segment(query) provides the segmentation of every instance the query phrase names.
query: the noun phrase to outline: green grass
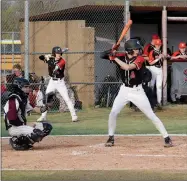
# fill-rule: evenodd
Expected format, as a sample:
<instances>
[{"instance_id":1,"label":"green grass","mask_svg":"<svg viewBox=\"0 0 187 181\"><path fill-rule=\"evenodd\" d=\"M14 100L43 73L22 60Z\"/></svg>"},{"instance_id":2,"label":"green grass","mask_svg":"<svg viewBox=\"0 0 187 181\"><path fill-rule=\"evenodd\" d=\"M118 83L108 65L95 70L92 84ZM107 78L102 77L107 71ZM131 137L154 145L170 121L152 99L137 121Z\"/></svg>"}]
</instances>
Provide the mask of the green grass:
<instances>
[{"instance_id":1,"label":"green grass","mask_svg":"<svg viewBox=\"0 0 187 181\"><path fill-rule=\"evenodd\" d=\"M37 180L36 181L44 180L47 181L51 180L55 181L59 180L63 181L65 180L67 181L72 180L76 181L80 180L91 181L95 180L100 181L98 180L107 181L117 181L124 180L133 181L137 180L142 181L156 181L160 180L164 181L181 180L187 180L187 173L168 172L166 171L162 172L156 171L145 171L147 170L139 171L127 171L123 170L109 171L96 171L98 170L91 171L85 170L87 171L79 171L73 170L75 171L3 171L2 174L2 181L14 181L18 180L31 181Z\"/></svg>"},{"instance_id":2,"label":"green grass","mask_svg":"<svg viewBox=\"0 0 187 181\"><path fill-rule=\"evenodd\" d=\"M85 134L107 134L108 130L108 118L111 108L101 108L97 109L91 108L87 108L77 113L80 119L80 122L76 123L71 122L70 112L64 113L52 113L48 114L48 119L52 124L54 128L52 132L53 135L69 135L74 134L72 135ZM147 118L146 118L144 114L140 112L135 112L127 107L122 110L118 117L117 121L117 125L116 134L153 134L160 133L156 129L151 121ZM173 106L169 106L165 107L163 111L157 112L156 111L156 115L161 119L169 133L178 134L187 134L187 105ZM38 114L34 114L28 117L28 124L34 123L39 116ZM8 134L4 127L4 122L2 122L2 136L7 136Z\"/></svg>"}]
</instances>

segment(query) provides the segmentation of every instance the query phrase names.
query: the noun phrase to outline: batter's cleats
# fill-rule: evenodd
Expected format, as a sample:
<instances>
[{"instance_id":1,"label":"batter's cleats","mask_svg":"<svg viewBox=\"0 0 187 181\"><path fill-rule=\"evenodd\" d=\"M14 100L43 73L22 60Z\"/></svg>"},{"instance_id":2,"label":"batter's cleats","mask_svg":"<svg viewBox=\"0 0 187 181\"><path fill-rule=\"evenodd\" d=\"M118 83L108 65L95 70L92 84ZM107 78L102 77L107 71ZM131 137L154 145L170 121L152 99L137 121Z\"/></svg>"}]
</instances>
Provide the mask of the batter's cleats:
<instances>
[{"instance_id":1,"label":"batter's cleats","mask_svg":"<svg viewBox=\"0 0 187 181\"><path fill-rule=\"evenodd\" d=\"M157 108L158 110L162 110L163 109L160 103L159 105L158 103Z\"/></svg>"},{"instance_id":2,"label":"batter's cleats","mask_svg":"<svg viewBox=\"0 0 187 181\"><path fill-rule=\"evenodd\" d=\"M105 147L110 147L114 146L114 136L109 136L109 137L106 143L105 142Z\"/></svg>"},{"instance_id":3,"label":"batter's cleats","mask_svg":"<svg viewBox=\"0 0 187 181\"><path fill-rule=\"evenodd\" d=\"M170 137L169 136L165 138L165 143L164 147L173 147L172 141Z\"/></svg>"},{"instance_id":4,"label":"batter's cleats","mask_svg":"<svg viewBox=\"0 0 187 181\"><path fill-rule=\"evenodd\" d=\"M78 122L79 121L77 116L73 116L72 118L72 122Z\"/></svg>"},{"instance_id":5,"label":"batter's cleats","mask_svg":"<svg viewBox=\"0 0 187 181\"><path fill-rule=\"evenodd\" d=\"M37 120L37 122L46 121L46 118L42 116L40 116Z\"/></svg>"}]
</instances>

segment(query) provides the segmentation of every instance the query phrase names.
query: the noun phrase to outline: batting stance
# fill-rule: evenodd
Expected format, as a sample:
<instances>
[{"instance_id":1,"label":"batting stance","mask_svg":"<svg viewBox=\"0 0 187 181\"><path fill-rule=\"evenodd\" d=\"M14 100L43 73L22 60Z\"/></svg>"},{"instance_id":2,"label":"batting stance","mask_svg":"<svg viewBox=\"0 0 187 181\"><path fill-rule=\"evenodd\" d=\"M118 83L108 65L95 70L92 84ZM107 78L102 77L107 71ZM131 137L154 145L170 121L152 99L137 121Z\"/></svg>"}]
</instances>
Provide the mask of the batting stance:
<instances>
[{"instance_id":1,"label":"batting stance","mask_svg":"<svg viewBox=\"0 0 187 181\"><path fill-rule=\"evenodd\" d=\"M27 80L23 78L15 78L12 84L12 91L8 96L7 101L4 107L4 118L6 129L11 137L9 141L13 149L18 150L28 150L32 148L34 143L36 142L40 142L45 136L49 135L52 129L52 125L49 123L45 121L46 122L35 123L34 127L28 126L26 125L27 121L26 117L29 112L34 110L34 111L43 113L44 112L45 112L47 108L45 106L40 108L41 109L35 108L34 108L30 105L28 100L28 96L30 89L28 80Z\"/></svg>"},{"instance_id":2,"label":"batting stance","mask_svg":"<svg viewBox=\"0 0 187 181\"><path fill-rule=\"evenodd\" d=\"M146 95L142 87L143 77L142 71L143 67L144 59L142 56L138 55L141 48L142 48L139 41L135 39L129 39L125 44L125 49L127 53L123 54L114 54L116 55L109 54L108 56L109 60L110 60L117 64L120 68L120 73L123 84L121 86L118 94L114 101L112 109L110 113L108 123L108 127L109 137L105 145L105 146L109 147L114 145L114 135L116 127L116 122L117 116L125 105L131 101L134 104L150 119L162 135L164 137L165 143L165 147L170 147L172 146L172 142L163 124L160 119L156 116L151 108L150 104Z\"/></svg>"},{"instance_id":3,"label":"batting stance","mask_svg":"<svg viewBox=\"0 0 187 181\"><path fill-rule=\"evenodd\" d=\"M56 92L54 91L56 90L58 91L65 101L70 111L72 119L73 122L77 122L78 120L73 104L70 99L68 93L64 80L65 61L62 57L62 54L63 52L61 48L57 46L52 49L52 55L42 55L38 58L48 64L48 68L49 76L51 77L48 85L46 91L46 97L52 96L52 93ZM41 117L36 121L39 121L46 120L47 112L46 112L41 115ZM43 103L46 104L46 102Z\"/></svg>"}]
</instances>

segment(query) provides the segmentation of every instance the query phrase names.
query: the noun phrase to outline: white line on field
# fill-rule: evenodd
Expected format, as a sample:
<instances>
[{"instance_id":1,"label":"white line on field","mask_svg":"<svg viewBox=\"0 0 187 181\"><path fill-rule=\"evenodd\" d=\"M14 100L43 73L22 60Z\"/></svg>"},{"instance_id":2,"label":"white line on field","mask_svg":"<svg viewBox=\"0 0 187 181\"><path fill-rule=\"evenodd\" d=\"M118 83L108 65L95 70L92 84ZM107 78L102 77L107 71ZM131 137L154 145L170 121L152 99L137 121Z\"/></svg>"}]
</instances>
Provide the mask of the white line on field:
<instances>
[{"instance_id":1,"label":"white line on field","mask_svg":"<svg viewBox=\"0 0 187 181\"><path fill-rule=\"evenodd\" d=\"M69 171L73 170L76 171L74 170L82 171L86 171L90 170L97 171L102 171L106 170L106 171L110 170L115 171L128 170L132 171L130 170L135 170L131 168L127 168L115 169L114 168L108 169L99 169L101 170L97 169L98 170L94 169L88 169L90 168L81 169L71 168L55 169L51 168L47 169L40 169L42 168L38 169L18 169L14 168L16 169L10 168L3 168L0 170L5 171L16 171L14 170L19 171ZM172 169L172 171L182 171L187 170L186 168L182 168L178 169ZM164 169L155 169L155 171L171 171L171 169L166 169L162 168ZM147 169L143 168L140 168L136 170L143 170L141 171L146 170L146 171L149 169L145 168Z\"/></svg>"},{"instance_id":2,"label":"white line on field","mask_svg":"<svg viewBox=\"0 0 187 181\"><path fill-rule=\"evenodd\" d=\"M89 134L87 135L50 135L47 137L100 137L107 136L109 135L97 134ZM140 137L155 136L161 136L161 134L115 134L116 138L117 136L130 137L137 137L135 136ZM181 136L186 137L187 135L187 134L168 134L171 136L177 136L175 137L179 136L179 137ZM9 138L11 137L0 137L3 139Z\"/></svg>"},{"instance_id":3,"label":"white line on field","mask_svg":"<svg viewBox=\"0 0 187 181\"><path fill-rule=\"evenodd\" d=\"M183 158L187 158L187 154L186 156L184 155L166 155L162 154L158 155L146 154L120 154L121 156L132 157L166 157L164 158L170 157Z\"/></svg>"}]
</instances>

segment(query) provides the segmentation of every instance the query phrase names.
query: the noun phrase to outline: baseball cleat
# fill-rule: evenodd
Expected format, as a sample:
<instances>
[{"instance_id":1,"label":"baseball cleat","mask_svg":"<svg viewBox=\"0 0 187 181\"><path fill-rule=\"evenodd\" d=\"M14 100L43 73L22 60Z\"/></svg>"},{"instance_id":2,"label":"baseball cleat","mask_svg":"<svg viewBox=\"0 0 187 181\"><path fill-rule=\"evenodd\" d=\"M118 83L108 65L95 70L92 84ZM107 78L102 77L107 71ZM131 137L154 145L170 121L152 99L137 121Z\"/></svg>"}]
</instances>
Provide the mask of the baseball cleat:
<instances>
[{"instance_id":1,"label":"baseball cleat","mask_svg":"<svg viewBox=\"0 0 187 181\"><path fill-rule=\"evenodd\" d=\"M78 122L79 121L77 116L73 116L75 117L72 117L72 122Z\"/></svg>"},{"instance_id":2,"label":"baseball cleat","mask_svg":"<svg viewBox=\"0 0 187 181\"><path fill-rule=\"evenodd\" d=\"M45 118L41 116L37 119L37 122L46 121L46 118Z\"/></svg>"},{"instance_id":3,"label":"baseball cleat","mask_svg":"<svg viewBox=\"0 0 187 181\"><path fill-rule=\"evenodd\" d=\"M105 142L105 147L110 147L114 146L114 136L109 136L109 137L106 143Z\"/></svg>"},{"instance_id":4,"label":"baseball cleat","mask_svg":"<svg viewBox=\"0 0 187 181\"><path fill-rule=\"evenodd\" d=\"M169 136L165 138L165 143L164 147L173 147L172 141L170 137Z\"/></svg>"}]
</instances>

